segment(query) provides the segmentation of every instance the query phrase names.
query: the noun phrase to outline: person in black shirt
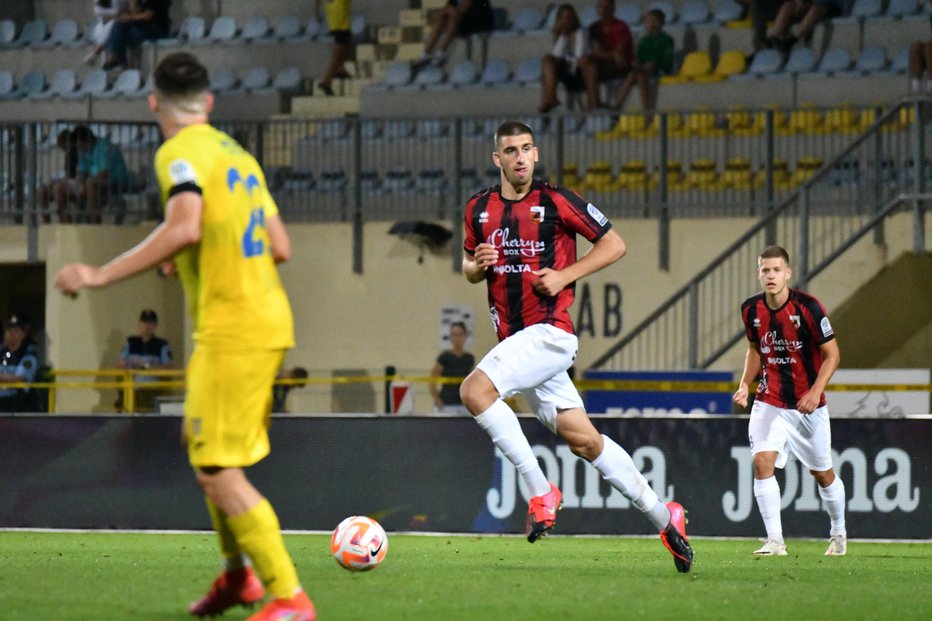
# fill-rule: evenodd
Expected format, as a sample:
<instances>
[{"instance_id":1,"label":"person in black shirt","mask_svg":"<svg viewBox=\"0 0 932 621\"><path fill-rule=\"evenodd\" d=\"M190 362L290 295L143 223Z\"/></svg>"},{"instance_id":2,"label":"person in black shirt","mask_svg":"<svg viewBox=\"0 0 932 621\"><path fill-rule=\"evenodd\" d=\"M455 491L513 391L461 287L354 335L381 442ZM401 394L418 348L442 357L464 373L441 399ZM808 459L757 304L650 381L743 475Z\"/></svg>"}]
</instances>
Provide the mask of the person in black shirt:
<instances>
[{"instance_id":1,"label":"person in black shirt","mask_svg":"<svg viewBox=\"0 0 932 621\"><path fill-rule=\"evenodd\" d=\"M107 40L109 56L102 68L106 70L126 68L127 62L127 48L138 46L145 41L161 39L168 36L170 28L170 19L169 10L172 0L131 0L129 13L118 15Z\"/></svg>"},{"instance_id":2,"label":"person in black shirt","mask_svg":"<svg viewBox=\"0 0 932 621\"><path fill-rule=\"evenodd\" d=\"M0 387L7 383L36 382L36 374L39 368L39 360L38 347L29 334L29 319L21 313L13 313L3 321L3 342L0 348ZM0 393L0 412L29 412L38 411L35 391L24 388L1 388Z\"/></svg>"},{"instance_id":3,"label":"person in black shirt","mask_svg":"<svg viewBox=\"0 0 932 621\"><path fill-rule=\"evenodd\" d=\"M139 319L139 335L127 337L116 366L121 369L168 369L174 366L170 345L167 340L154 336L158 325L158 318L156 312L150 309L146 309L141 312ZM154 411L155 400L163 391L145 389L136 392L135 403L135 411ZM134 383L139 384L166 379L153 376L135 375ZM122 393L115 404L119 411L123 409Z\"/></svg>"},{"instance_id":4,"label":"person in black shirt","mask_svg":"<svg viewBox=\"0 0 932 621\"><path fill-rule=\"evenodd\" d=\"M434 410L436 414L455 415L460 414L465 415L469 413L463 404L459 394L460 385L462 380L473 368L475 364L475 359L473 354L465 350L465 345L468 333L465 323L461 322L455 322L450 325L449 337L451 345L451 349L443 351L438 357L431 371L431 378L459 378L458 382L430 382L429 387L434 403Z\"/></svg>"}]
</instances>

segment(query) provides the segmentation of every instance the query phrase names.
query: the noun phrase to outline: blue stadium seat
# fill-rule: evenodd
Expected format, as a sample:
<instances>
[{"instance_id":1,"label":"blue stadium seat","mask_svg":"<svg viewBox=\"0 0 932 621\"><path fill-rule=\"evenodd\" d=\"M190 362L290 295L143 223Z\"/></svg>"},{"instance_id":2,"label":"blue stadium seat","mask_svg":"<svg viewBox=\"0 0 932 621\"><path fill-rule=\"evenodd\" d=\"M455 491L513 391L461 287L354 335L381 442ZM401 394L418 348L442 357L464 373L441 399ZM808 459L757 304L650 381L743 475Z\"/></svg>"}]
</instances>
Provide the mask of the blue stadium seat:
<instances>
[{"instance_id":1,"label":"blue stadium seat","mask_svg":"<svg viewBox=\"0 0 932 621\"><path fill-rule=\"evenodd\" d=\"M675 23L677 20L677 15L676 10L672 2L664 0L665 1L651 2L648 7L649 10L656 9L660 10L665 14L666 18L665 24L669 25Z\"/></svg>"},{"instance_id":2,"label":"blue stadium seat","mask_svg":"<svg viewBox=\"0 0 932 621\"><path fill-rule=\"evenodd\" d=\"M16 25L11 19L5 19L0 21L0 48L9 47L15 41L16 33Z\"/></svg>"},{"instance_id":3,"label":"blue stadium seat","mask_svg":"<svg viewBox=\"0 0 932 621\"><path fill-rule=\"evenodd\" d=\"M365 16L360 14L352 16L351 20L350 31L356 43L367 41L367 24Z\"/></svg>"},{"instance_id":4,"label":"blue stadium seat","mask_svg":"<svg viewBox=\"0 0 932 621\"><path fill-rule=\"evenodd\" d=\"M640 25L643 19L643 11L640 5L631 3L624 4L620 4L616 6L615 17L625 22L630 27L634 27Z\"/></svg>"},{"instance_id":5,"label":"blue stadium seat","mask_svg":"<svg viewBox=\"0 0 932 621\"><path fill-rule=\"evenodd\" d=\"M478 81L484 86L491 87L500 85L508 81L510 73L510 67L506 61L499 59L492 59L486 65Z\"/></svg>"},{"instance_id":6,"label":"blue stadium seat","mask_svg":"<svg viewBox=\"0 0 932 621\"><path fill-rule=\"evenodd\" d=\"M443 68L433 65L428 65L419 70L416 75L412 84L416 87L429 87L438 85L443 83L445 79Z\"/></svg>"},{"instance_id":7,"label":"blue stadium seat","mask_svg":"<svg viewBox=\"0 0 932 621\"><path fill-rule=\"evenodd\" d=\"M46 40L48 36L48 26L44 19L36 19L26 23L18 36L8 47L21 48L38 44Z\"/></svg>"},{"instance_id":8,"label":"blue stadium seat","mask_svg":"<svg viewBox=\"0 0 932 621\"><path fill-rule=\"evenodd\" d=\"M710 18L710 13L709 8L704 0L691 0L682 6L678 24L687 25L691 25L702 24L708 22Z\"/></svg>"},{"instance_id":9,"label":"blue stadium seat","mask_svg":"<svg viewBox=\"0 0 932 621\"><path fill-rule=\"evenodd\" d=\"M224 15L216 18L212 25L208 34L202 39L191 41L191 43L199 45L205 45L215 43L228 43L233 40L237 33L238 28L235 20L232 16Z\"/></svg>"},{"instance_id":10,"label":"blue stadium seat","mask_svg":"<svg viewBox=\"0 0 932 621\"><path fill-rule=\"evenodd\" d=\"M800 46L793 49L783 69L783 75L797 75L811 72L817 67L817 58L815 53L811 48Z\"/></svg>"},{"instance_id":11,"label":"blue stadium seat","mask_svg":"<svg viewBox=\"0 0 932 621\"><path fill-rule=\"evenodd\" d=\"M268 19L264 16L258 14L248 18L239 34L233 41L239 43L249 43L261 39L266 38L270 29Z\"/></svg>"},{"instance_id":12,"label":"blue stadium seat","mask_svg":"<svg viewBox=\"0 0 932 621\"><path fill-rule=\"evenodd\" d=\"M40 91L30 92L27 96L31 99L48 99L60 96L65 96L75 90L76 86L76 78L74 70L70 69L59 69L53 76L47 88Z\"/></svg>"},{"instance_id":13,"label":"blue stadium seat","mask_svg":"<svg viewBox=\"0 0 932 621\"><path fill-rule=\"evenodd\" d=\"M429 140L440 138L447 134L449 127L446 121L439 119L423 119L417 121L415 127L415 135L419 138Z\"/></svg>"},{"instance_id":14,"label":"blue stadium seat","mask_svg":"<svg viewBox=\"0 0 932 621\"><path fill-rule=\"evenodd\" d=\"M883 13L883 0L855 0L851 7L850 14L846 17L836 18L836 22L841 23L848 21L862 21L869 18L873 18L879 16Z\"/></svg>"},{"instance_id":15,"label":"blue stadium seat","mask_svg":"<svg viewBox=\"0 0 932 621\"><path fill-rule=\"evenodd\" d=\"M783 62L781 54L777 50L769 49L764 49L755 53L746 73L729 76L731 80L745 80L773 75L779 72Z\"/></svg>"},{"instance_id":16,"label":"blue stadium seat","mask_svg":"<svg viewBox=\"0 0 932 621\"><path fill-rule=\"evenodd\" d=\"M131 95L141 88L142 82L140 72L136 69L126 69L119 74L110 88L98 94L99 97L108 98L112 98L120 96L126 97Z\"/></svg>"},{"instance_id":17,"label":"blue stadium seat","mask_svg":"<svg viewBox=\"0 0 932 621\"><path fill-rule=\"evenodd\" d=\"M738 3L733 0L719 0L713 12L712 20L719 24L726 24L727 22L740 20L744 12L744 8Z\"/></svg>"},{"instance_id":18,"label":"blue stadium seat","mask_svg":"<svg viewBox=\"0 0 932 621\"><path fill-rule=\"evenodd\" d=\"M108 76L106 71L102 69L95 69L88 72L85 76L78 89L63 97L72 98L94 97L99 95L107 89L108 80Z\"/></svg>"},{"instance_id":19,"label":"blue stadium seat","mask_svg":"<svg viewBox=\"0 0 932 621\"><path fill-rule=\"evenodd\" d=\"M890 0L887 10L885 14L888 17L897 18L897 19L914 15L919 12L919 5L918 0Z\"/></svg>"},{"instance_id":20,"label":"blue stadium seat","mask_svg":"<svg viewBox=\"0 0 932 621\"><path fill-rule=\"evenodd\" d=\"M398 140L411 138L416 130L415 125L412 121L406 120L393 120L386 121L383 130L383 137L392 140Z\"/></svg>"},{"instance_id":21,"label":"blue stadium seat","mask_svg":"<svg viewBox=\"0 0 932 621\"><path fill-rule=\"evenodd\" d=\"M381 180L377 170L372 169L360 170L359 183L360 187L364 193L371 194L378 193L381 189Z\"/></svg>"},{"instance_id":22,"label":"blue stadium seat","mask_svg":"<svg viewBox=\"0 0 932 621\"><path fill-rule=\"evenodd\" d=\"M10 97L14 86L12 72L4 69L5 70L0 70L0 101Z\"/></svg>"},{"instance_id":23,"label":"blue stadium seat","mask_svg":"<svg viewBox=\"0 0 932 621\"><path fill-rule=\"evenodd\" d=\"M206 24L203 18L196 16L188 16L183 20L175 37L165 38L159 40L155 43L159 47L170 47L182 45L188 43L196 43L205 37L206 33Z\"/></svg>"},{"instance_id":24,"label":"blue stadium seat","mask_svg":"<svg viewBox=\"0 0 932 621\"><path fill-rule=\"evenodd\" d=\"M412 173L409 169L402 167L394 167L387 172L384 178L382 185L383 190L394 193L404 193L414 189L414 178Z\"/></svg>"},{"instance_id":25,"label":"blue stadium seat","mask_svg":"<svg viewBox=\"0 0 932 621\"><path fill-rule=\"evenodd\" d=\"M391 63L387 68L383 78L383 83L388 87L392 88L404 86L410 83L412 79L412 72L410 63L405 61L397 61Z\"/></svg>"},{"instance_id":26,"label":"blue stadium seat","mask_svg":"<svg viewBox=\"0 0 932 621\"><path fill-rule=\"evenodd\" d=\"M542 11L535 7L522 7L515 15L511 28L511 30L520 33L540 30L545 17Z\"/></svg>"},{"instance_id":27,"label":"blue stadium seat","mask_svg":"<svg viewBox=\"0 0 932 621\"><path fill-rule=\"evenodd\" d=\"M837 47L829 49L825 52L814 71L814 76L823 76L836 74L848 70L852 64L851 56L847 49Z\"/></svg>"},{"instance_id":28,"label":"blue stadium seat","mask_svg":"<svg viewBox=\"0 0 932 621\"><path fill-rule=\"evenodd\" d=\"M454 66L450 72L448 80L448 84L454 87L460 87L472 85L477 82L478 78L477 68L474 62L470 60L465 60Z\"/></svg>"},{"instance_id":29,"label":"blue stadium seat","mask_svg":"<svg viewBox=\"0 0 932 621\"><path fill-rule=\"evenodd\" d=\"M238 80L235 71L230 68L219 68L210 71L210 83L209 87L212 92L219 94L235 90Z\"/></svg>"},{"instance_id":30,"label":"blue stadium seat","mask_svg":"<svg viewBox=\"0 0 932 621\"><path fill-rule=\"evenodd\" d=\"M311 17L308 21L307 25L303 33L303 38L315 39L322 36L326 35L328 31L325 23L318 21L315 17Z\"/></svg>"},{"instance_id":31,"label":"blue stadium seat","mask_svg":"<svg viewBox=\"0 0 932 621\"><path fill-rule=\"evenodd\" d=\"M50 48L60 45L64 46L73 44L79 39L79 28L77 22L72 19L61 19L55 25L52 30L50 37L43 41L31 45L36 48Z\"/></svg>"},{"instance_id":32,"label":"blue stadium seat","mask_svg":"<svg viewBox=\"0 0 932 621\"><path fill-rule=\"evenodd\" d=\"M891 62L890 69L891 72L899 74L905 74L909 68L909 62L910 48L907 46L896 51Z\"/></svg>"},{"instance_id":33,"label":"blue stadium seat","mask_svg":"<svg viewBox=\"0 0 932 621\"><path fill-rule=\"evenodd\" d=\"M265 89L269 86L271 78L267 67L255 67L248 70L243 77L240 87L240 89L249 92Z\"/></svg>"},{"instance_id":34,"label":"blue stadium seat","mask_svg":"<svg viewBox=\"0 0 932 621\"><path fill-rule=\"evenodd\" d=\"M880 47L867 47L861 51L856 61L853 74L865 74L880 73L885 71L887 66L886 51Z\"/></svg>"},{"instance_id":35,"label":"blue stadium seat","mask_svg":"<svg viewBox=\"0 0 932 621\"><path fill-rule=\"evenodd\" d=\"M302 25L300 19L294 15L288 15L283 17L277 22L271 35L267 40L270 41L282 41L300 38L302 31ZM266 39L260 39L259 42L265 41Z\"/></svg>"},{"instance_id":36,"label":"blue stadium seat","mask_svg":"<svg viewBox=\"0 0 932 621\"><path fill-rule=\"evenodd\" d=\"M540 58L535 57L521 61L516 69L514 77L515 82L523 85L530 84L535 84L541 81L542 68Z\"/></svg>"},{"instance_id":37,"label":"blue stadium seat","mask_svg":"<svg viewBox=\"0 0 932 621\"><path fill-rule=\"evenodd\" d=\"M430 167L419 172L415 181L415 189L420 192L425 193L438 193L444 191L447 186L447 177L444 169L437 167Z\"/></svg>"},{"instance_id":38,"label":"blue stadium seat","mask_svg":"<svg viewBox=\"0 0 932 621\"><path fill-rule=\"evenodd\" d=\"M271 88L281 93L290 94L295 94L301 92L303 87L302 83L303 79L300 69L295 66L286 66L279 70L272 81Z\"/></svg>"},{"instance_id":39,"label":"blue stadium seat","mask_svg":"<svg viewBox=\"0 0 932 621\"><path fill-rule=\"evenodd\" d=\"M348 185L348 180L344 169L329 169L321 172L315 187L316 191L327 193L337 193L345 191Z\"/></svg>"}]
</instances>

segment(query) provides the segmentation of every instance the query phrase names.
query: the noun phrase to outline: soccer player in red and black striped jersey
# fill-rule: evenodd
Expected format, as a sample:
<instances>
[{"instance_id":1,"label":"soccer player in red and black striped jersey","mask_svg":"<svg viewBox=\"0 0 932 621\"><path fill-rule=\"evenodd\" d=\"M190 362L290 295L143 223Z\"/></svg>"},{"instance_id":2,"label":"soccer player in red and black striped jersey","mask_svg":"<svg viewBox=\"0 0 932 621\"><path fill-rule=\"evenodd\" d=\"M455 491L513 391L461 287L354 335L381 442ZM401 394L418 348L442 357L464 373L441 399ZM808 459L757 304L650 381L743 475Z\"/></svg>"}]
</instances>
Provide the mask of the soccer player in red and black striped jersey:
<instances>
[{"instance_id":1,"label":"soccer player in red and black striped jersey","mask_svg":"<svg viewBox=\"0 0 932 621\"><path fill-rule=\"evenodd\" d=\"M527 525L528 541L533 542L552 528L563 499L559 488L548 482L514 413L502 398L521 392L539 420L566 441L573 453L589 461L607 481L641 510L658 530L680 573L689 571L694 554L686 538L684 510L677 502L663 503L622 447L596 430L585 412L582 401L567 372L576 357L578 342L568 310L573 301L575 281L617 262L625 253L625 243L597 207L572 192L533 179L538 153L530 127L520 121L507 121L496 131L493 161L501 171L501 184L479 192L469 199L465 211L464 275L470 283L487 283L490 311L499 342L464 380L460 392L465 405L501 452L516 466L531 494ZM577 260L576 236L580 234L594 245Z\"/></svg>"},{"instance_id":2,"label":"soccer player in red and black striped jersey","mask_svg":"<svg viewBox=\"0 0 932 621\"><path fill-rule=\"evenodd\" d=\"M829 414L824 395L825 388L840 363L840 351L824 307L815 297L787 286L792 275L787 251L780 246L769 246L759 255L757 275L764 290L742 303L741 312L749 344L742 378L733 400L743 407L747 406L750 383L757 377L761 377L749 421L749 440L753 458L754 494L767 531L767 541L754 555L787 555L780 515L780 490L774 474L777 467L784 467L790 452L806 466L819 484L819 492L831 519L830 542L826 555L842 555L846 554L845 489L842 480L835 475L832 464Z\"/></svg>"}]
</instances>

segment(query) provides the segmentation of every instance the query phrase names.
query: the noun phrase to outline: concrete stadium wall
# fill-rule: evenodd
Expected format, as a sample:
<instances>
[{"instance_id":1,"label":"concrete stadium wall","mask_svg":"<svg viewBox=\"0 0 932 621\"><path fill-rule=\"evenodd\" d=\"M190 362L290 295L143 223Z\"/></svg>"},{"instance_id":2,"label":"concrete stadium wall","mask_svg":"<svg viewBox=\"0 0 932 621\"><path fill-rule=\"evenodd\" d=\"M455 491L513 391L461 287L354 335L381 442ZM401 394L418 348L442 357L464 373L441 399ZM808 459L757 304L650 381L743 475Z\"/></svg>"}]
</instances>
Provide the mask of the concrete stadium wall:
<instances>
[{"instance_id":1,"label":"concrete stadium wall","mask_svg":"<svg viewBox=\"0 0 932 621\"><path fill-rule=\"evenodd\" d=\"M476 320L472 350L481 357L495 342L486 317L485 287L469 285L453 268L451 256L428 256L419 265L415 247L388 234L389 223L374 223L364 226L364 274L352 273L352 230L347 224L290 224L294 257L280 269L296 315L297 345L285 363L328 372L332 369L365 369L378 372L388 363L407 373L426 374L438 352L440 307L455 304L472 306ZM47 264L48 290L46 316L50 359L56 368L110 368L124 336L134 332L139 310L150 305L161 313L160 332L172 342L177 361L185 360L191 352L180 286L151 272L102 291L85 292L76 301L59 296L51 285L60 266L73 260L101 264L143 239L149 227L96 227L55 225L41 227L39 238L40 260ZM620 263L583 281L578 287L573 319L591 316L591 329L581 331L578 368L584 369L619 338L612 308L604 309L606 287L621 288L621 334L635 326L753 222L745 219L679 219L672 222L670 271L658 269L657 224L653 221L621 219L614 222L628 245L628 254ZM810 285L831 312L882 267L911 248L912 232L909 216L902 213L887 225L888 246L878 247L865 238ZM61 412L111 411L113 392L65 391L59 396ZM17 226L0 228L0 259L7 262L26 261L26 232ZM324 390L293 391L291 411L331 412L331 394ZM743 362L744 345L738 345L714 366L719 370L739 370ZM919 347L919 352L892 357L892 361L928 359L928 340L919 335L907 347ZM419 392L414 411L430 411L430 400ZM585 287L591 304L580 309ZM748 280L754 279L754 265L748 265ZM926 239L932 239L932 224L927 224ZM736 326L740 300L734 300Z\"/></svg>"}]
</instances>

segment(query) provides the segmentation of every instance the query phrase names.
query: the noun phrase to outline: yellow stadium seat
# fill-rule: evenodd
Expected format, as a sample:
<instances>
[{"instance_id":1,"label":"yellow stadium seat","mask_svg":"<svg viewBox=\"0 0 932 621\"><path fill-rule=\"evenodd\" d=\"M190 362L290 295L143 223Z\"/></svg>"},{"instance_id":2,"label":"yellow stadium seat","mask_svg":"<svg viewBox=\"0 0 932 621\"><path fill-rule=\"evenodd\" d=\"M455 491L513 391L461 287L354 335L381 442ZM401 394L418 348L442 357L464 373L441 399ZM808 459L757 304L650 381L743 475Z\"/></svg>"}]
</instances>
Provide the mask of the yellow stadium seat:
<instances>
[{"instance_id":1,"label":"yellow stadium seat","mask_svg":"<svg viewBox=\"0 0 932 621\"><path fill-rule=\"evenodd\" d=\"M728 160L724 169L718 180L718 187L722 189L748 190L755 187L755 178L751 171L750 162L747 157L736 157Z\"/></svg>"},{"instance_id":2,"label":"yellow stadium seat","mask_svg":"<svg viewBox=\"0 0 932 621\"><path fill-rule=\"evenodd\" d=\"M618 121L610 130L596 133L596 140L607 140L625 137L639 137L646 130L646 123L644 115L640 114L623 114L618 117Z\"/></svg>"},{"instance_id":3,"label":"yellow stadium seat","mask_svg":"<svg viewBox=\"0 0 932 621\"><path fill-rule=\"evenodd\" d=\"M617 179L618 188L633 191L638 191L651 190L656 188L658 184L657 177L648 174L645 162L641 160L631 160L621 167Z\"/></svg>"},{"instance_id":4,"label":"yellow stadium seat","mask_svg":"<svg viewBox=\"0 0 932 621\"><path fill-rule=\"evenodd\" d=\"M684 132L688 135L708 137L721 136L725 133L721 128L717 127L717 120L713 111L698 111L697 112L687 113L683 121Z\"/></svg>"},{"instance_id":5,"label":"yellow stadium seat","mask_svg":"<svg viewBox=\"0 0 932 621\"><path fill-rule=\"evenodd\" d=\"M823 125L823 131L827 133L854 133L860 131L858 117L858 113L854 110L846 105L828 110L825 114L825 119Z\"/></svg>"},{"instance_id":6,"label":"yellow stadium seat","mask_svg":"<svg viewBox=\"0 0 932 621\"><path fill-rule=\"evenodd\" d=\"M822 129L823 123L823 116L821 111L812 104L802 104L800 107L790 112L786 126L781 129L778 134L789 135L800 133L810 134L817 133Z\"/></svg>"},{"instance_id":7,"label":"yellow stadium seat","mask_svg":"<svg viewBox=\"0 0 932 621\"><path fill-rule=\"evenodd\" d=\"M721 55L712 75L718 76L721 81L733 75L744 73L747 67L747 61L744 53L738 50L730 50L725 52Z\"/></svg>"},{"instance_id":8,"label":"yellow stadium seat","mask_svg":"<svg viewBox=\"0 0 932 621\"><path fill-rule=\"evenodd\" d=\"M667 183L668 190L680 190L684 189L685 178L680 160L669 160L666 167ZM659 185L659 170L657 173L658 183Z\"/></svg>"},{"instance_id":9,"label":"yellow stadium seat","mask_svg":"<svg viewBox=\"0 0 932 621\"><path fill-rule=\"evenodd\" d=\"M672 84L685 82L698 79L711 74L712 66L711 59L708 53L703 51L689 52L684 59L683 64L678 74L673 76L663 76L660 80L661 84Z\"/></svg>"},{"instance_id":10,"label":"yellow stadium seat","mask_svg":"<svg viewBox=\"0 0 932 621\"><path fill-rule=\"evenodd\" d=\"M760 127L754 125L754 119L749 111L743 108L736 108L725 113L725 119L728 130L732 134L745 136L758 135L763 131Z\"/></svg>"},{"instance_id":11,"label":"yellow stadium seat","mask_svg":"<svg viewBox=\"0 0 932 621\"><path fill-rule=\"evenodd\" d=\"M579 175L578 165L569 161L568 163L564 163L563 170L563 175L562 186L565 187L576 190L581 186L581 181ZM554 185L558 185L559 181L555 176L550 179L550 183Z\"/></svg>"},{"instance_id":12,"label":"yellow stadium seat","mask_svg":"<svg viewBox=\"0 0 932 621\"><path fill-rule=\"evenodd\" d=\"M686 189L710 189L714 188L718 180L718 173L716 164L713 160L706 158L700 158L691 162L689 171L686 176L682 186Z\"/></svg>"},{"instance_id":13,"label":"yellow stadium seat","mask_svg":"<svg viewBox=\"0 0 932 621\"><path fill-rule=\"evenodd\" d=\"M611 163L607 161L598 161L591 164L581 182L579 190L584 191L609 192L617 191L619 187L613 176Z\"/></svg>"},{"instance_id":14,"label":"yellow stadium seat","mask_svg":"<svg viewBox=\"0 0 932 621\"><path fill-rule=\"evenodd\" d=\"M806 156L801 158L797 161L797 165L792 174L789 181L792 187L796 187L804 182L811 177L818 170L822 167L823 161L821 158L813 156Z\"/></svg>"},{"instance_id":15,"label":"yellow stadium seat","mask_svg":"<svg viewBox=\"0 0 932 621\"><path fill-rule=\"evenodd\" d=\"M773 164L773 179L775 188L780 189L791 187L789 186L790 175L787 160L780 158L775 158ZM766 167L762 164L754 180L754 185L761 188L766 187Z\"/></svg>"}]
</instances>

